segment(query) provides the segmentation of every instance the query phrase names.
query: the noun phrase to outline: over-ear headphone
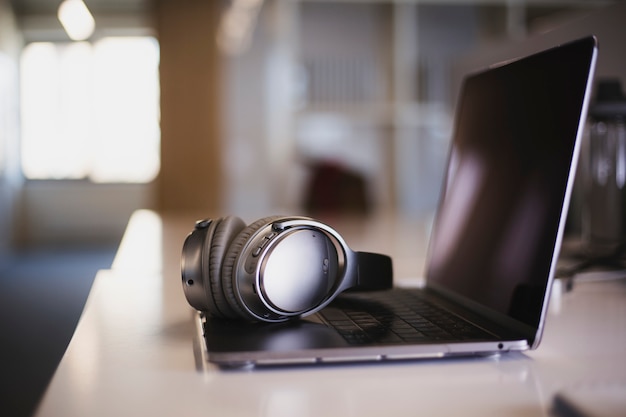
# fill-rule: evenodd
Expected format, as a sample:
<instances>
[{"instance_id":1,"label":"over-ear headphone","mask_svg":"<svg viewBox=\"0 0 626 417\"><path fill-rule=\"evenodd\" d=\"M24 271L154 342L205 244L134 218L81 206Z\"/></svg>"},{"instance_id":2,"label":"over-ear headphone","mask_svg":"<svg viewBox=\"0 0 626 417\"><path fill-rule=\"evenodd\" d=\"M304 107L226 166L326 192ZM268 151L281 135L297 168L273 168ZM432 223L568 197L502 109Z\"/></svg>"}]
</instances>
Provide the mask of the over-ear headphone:
<instances>
[{"instance_id":1,"label":"over-ear headphone","mask_svg":"<svg viewBox=\"0 0 626 417\"><path fill-rule=\"evenodd\" d=\"M186 239L183 246L181 268L183 290L188 302L196 309L207 312L211 317L234 318L271 322L278 322L311 314L325 307L340 293L348 289L361 290L377 290L390 288L392 284L392 259L386 255L354 251L349 248L341 236L330 226L310 218L294 216L289 217L277 216L263 218L248 226L239 218L230 216L213 220L207 219L196 222L195 228Z\"/></svg>"}]
</instances>

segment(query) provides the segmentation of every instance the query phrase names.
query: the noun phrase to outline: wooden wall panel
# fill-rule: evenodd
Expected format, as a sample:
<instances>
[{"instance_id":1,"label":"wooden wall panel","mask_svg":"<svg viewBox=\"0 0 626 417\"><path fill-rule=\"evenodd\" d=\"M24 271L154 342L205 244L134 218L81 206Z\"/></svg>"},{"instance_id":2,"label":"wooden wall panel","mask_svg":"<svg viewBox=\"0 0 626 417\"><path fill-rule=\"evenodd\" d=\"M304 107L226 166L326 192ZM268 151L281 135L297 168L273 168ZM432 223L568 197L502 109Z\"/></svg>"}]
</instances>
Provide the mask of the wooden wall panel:
<instances>
[{"instance_id":1,"label":"wooden wall panel","mask_svg":"<svg viewBox=\"0 0 626 417\"><path fill-rule=\"evenodd\" d=\"M156 186L156 205L161 210L214 210L222 207L222 170L220 68L221 58L214 39L221 10L222 1L190 0L158 0L155 4L155 22L161 50L160 74L161 92L161 170Z\"/></svg>"}]
</instances>

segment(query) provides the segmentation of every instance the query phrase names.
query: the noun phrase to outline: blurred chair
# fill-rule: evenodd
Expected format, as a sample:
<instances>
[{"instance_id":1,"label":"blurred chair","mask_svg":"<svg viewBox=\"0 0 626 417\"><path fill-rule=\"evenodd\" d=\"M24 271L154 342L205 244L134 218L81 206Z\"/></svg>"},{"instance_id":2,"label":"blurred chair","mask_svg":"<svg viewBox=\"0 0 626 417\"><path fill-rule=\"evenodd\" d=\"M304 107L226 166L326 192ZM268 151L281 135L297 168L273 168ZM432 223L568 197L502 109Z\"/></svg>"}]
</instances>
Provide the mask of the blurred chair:
<instances>
[{"instance_id":1,"label":"blurred chair","mask_svg":"<svg viewBox=\"0 0 626 417\"><path fill-rule=\"evenodd\" d=\"M305 210L312 215L325 214L344 214L367 215L371 210L371 204L368 194L366 181L362 174L344 167L337 163L328 161L319 161L311 164L311 176L305 192L304 203Z\"/></svg>"}]
</instances>

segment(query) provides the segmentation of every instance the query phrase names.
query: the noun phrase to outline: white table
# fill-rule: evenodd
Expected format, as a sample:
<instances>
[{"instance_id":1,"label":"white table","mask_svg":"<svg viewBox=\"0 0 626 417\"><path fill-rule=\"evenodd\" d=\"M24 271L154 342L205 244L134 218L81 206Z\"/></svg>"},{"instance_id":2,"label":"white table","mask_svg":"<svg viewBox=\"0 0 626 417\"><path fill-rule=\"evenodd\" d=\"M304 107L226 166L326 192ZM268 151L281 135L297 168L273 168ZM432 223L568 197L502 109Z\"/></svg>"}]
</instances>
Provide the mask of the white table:
<instances>
[{"instance_id":1,"label":"white table","mask_svg":"<svg viewBox=\"0 0 626 417\"><path fill-rule=\"evenodd\" d=\"M542 344L537 351L507 354L497 357L415 361L409 362L279 368L241 371L222 371L210 365L199 372L194 353L194 330L193 312L186 302L180 286L179 264L182 242L193 226L194 216L161 216L149 211L140 211L133 215L111 270L98 273L76 332L37 411L37 416L272 416L453 416L549 416L554 392L579 383L626 380L626 283L622 281L579 284L569 293L555 292ZM366 227L359 221L333 223L354 249L383 252L393 256L396 276L410 282L420 275L429 223L423 219L401 220L385 216L368 221Z\"/></svg>"}]
</instances>

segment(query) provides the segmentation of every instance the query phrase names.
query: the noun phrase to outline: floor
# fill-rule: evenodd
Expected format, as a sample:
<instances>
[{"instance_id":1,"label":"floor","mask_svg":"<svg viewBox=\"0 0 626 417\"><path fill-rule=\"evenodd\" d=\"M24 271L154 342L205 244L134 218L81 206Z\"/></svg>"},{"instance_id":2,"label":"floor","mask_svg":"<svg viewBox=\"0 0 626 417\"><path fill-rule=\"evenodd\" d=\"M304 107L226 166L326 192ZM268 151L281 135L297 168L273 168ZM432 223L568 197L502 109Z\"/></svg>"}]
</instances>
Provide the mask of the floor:
<instances>
[{"instance_id":1,"label":"floor","mask_svg":"<svg viewBox=\"0 0 626 417\"><path fill-rule=\"evenodd\" d=\"M27 417L33 414L70 340L83 308L97 270L109 268L113 260L115 247L90 248L38 249L16 254L6 264L0 264L0 415L8 417Z\"/></svg>"}]
</instances>

